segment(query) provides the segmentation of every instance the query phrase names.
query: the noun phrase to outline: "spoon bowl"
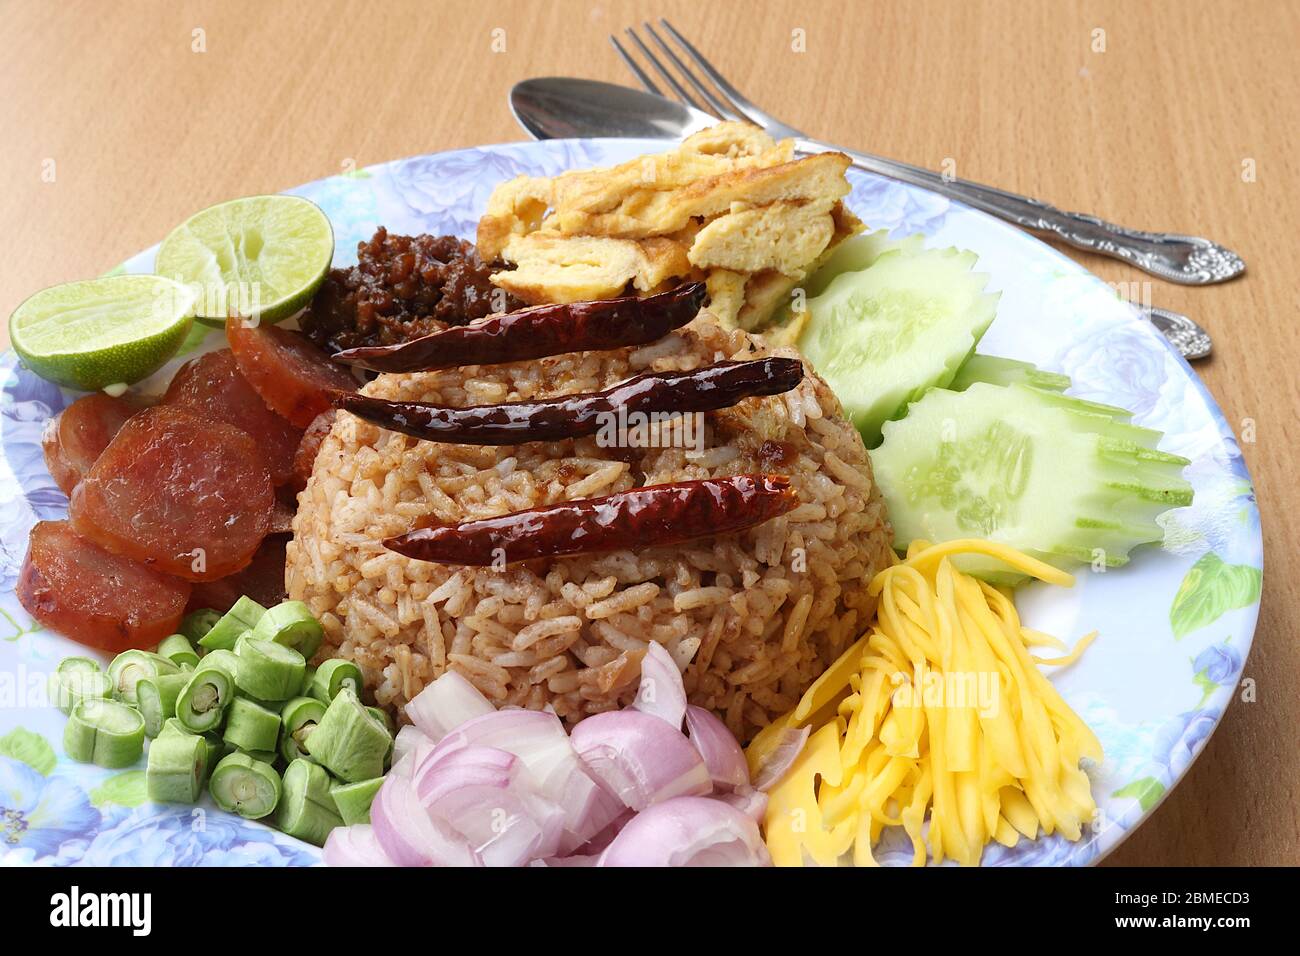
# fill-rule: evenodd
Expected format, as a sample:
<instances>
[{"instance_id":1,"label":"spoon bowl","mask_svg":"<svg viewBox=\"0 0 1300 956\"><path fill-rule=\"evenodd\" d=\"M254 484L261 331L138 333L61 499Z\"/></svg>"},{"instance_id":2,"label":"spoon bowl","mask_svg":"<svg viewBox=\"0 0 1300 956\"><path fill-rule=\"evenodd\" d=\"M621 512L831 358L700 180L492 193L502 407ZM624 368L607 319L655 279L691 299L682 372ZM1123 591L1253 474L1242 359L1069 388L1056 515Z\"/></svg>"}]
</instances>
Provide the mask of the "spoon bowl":
<instances>
[{"instance_id":1,"label":"spoon bowl","mask_svg":"<svg viewBox=\"0 0 1300 956\"><path fill-rule=\"evenodd\" d=\"M534 139L575 138L618 138L681 139L718 122L716 117L658 96L610 83L580 78L540 77L517 82L509 93L510 109L518 122Z\"/></svg>"}]
</instances>

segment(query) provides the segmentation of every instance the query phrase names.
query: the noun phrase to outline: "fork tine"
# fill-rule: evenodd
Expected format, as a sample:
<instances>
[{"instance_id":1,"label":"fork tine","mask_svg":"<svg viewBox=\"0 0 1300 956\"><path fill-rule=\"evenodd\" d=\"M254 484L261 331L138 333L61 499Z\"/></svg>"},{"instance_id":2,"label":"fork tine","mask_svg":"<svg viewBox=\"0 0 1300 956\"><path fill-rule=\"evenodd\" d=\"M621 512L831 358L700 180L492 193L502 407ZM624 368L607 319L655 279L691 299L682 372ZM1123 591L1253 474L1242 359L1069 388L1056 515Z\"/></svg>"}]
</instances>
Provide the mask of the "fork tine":
<instances>
[{"instance_id":1,"label":"fork tine","mask_svg":"<svg viewBox=\"0 0 1300 956\"><path fill-rule=\"evenodd\" d=\"M645 57L674 92L680 101L693 108L699 110L704 109L664 66L645 44L633 28L627 28L625 32L638 47Z\"/></svg>"},{"instance_id":2,"label":"fork tine","mask_svg":"<svg viewBox=\"0 0 1300 956\"><path fill-rule=\"evenodd\" d=\"M645 90L653 95L664 96L660 89L629 54L615 35L611 34L609 40L619 56Z\"/></svg>"},{"instance_id":3,"label":"fork tine","mask_svg":"<svg viewBox=\"0 0 1300 956\"><path fill-rule=\"evenodd\" d=\"M644 28L677 69L691 84L720 117L730 120L745 120L748 119L729 104L720 99L698 78L690 70L658 34L650 23L643 23Z\"/></svg>"},{"instance_id":4,"label":"fork tine","mask_svg":"<svg viewBox=\"0 0 1300 956\"><path fill-rule=\"evenodd\" d=\"M660 24L682 48L700 69L734 105L740 114L734 118L747 120L760 125L767 125L760 120L770 119L767 114L750 101L738 90L674 27L664 18L660 18Z\"/></svg>"}]
</instances>

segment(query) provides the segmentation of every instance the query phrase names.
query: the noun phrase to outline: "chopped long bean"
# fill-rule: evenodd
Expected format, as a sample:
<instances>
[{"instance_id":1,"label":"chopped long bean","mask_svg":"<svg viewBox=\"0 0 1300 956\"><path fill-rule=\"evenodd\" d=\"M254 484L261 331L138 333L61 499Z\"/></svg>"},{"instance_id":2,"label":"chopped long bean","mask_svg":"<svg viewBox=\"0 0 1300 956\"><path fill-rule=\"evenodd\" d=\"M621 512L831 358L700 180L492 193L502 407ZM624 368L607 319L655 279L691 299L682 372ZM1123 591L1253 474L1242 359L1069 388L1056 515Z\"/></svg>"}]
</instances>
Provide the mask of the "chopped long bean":
<instances>
[{"instance_id":1,"label":"chopped long bean","mask_svg":"<svg viewBox=\"0 0 1300 956\"><path fill-rule=\"evenodd\" d=\"M323 629L306 604L300 601L288 601L267 609L251 632L253 639L269 640L296 650L307 660L315 654L323 638Z\"/></svg>"},{"instance_id":2,"label":"chopped long bean","mask_svg":"<svg viewBox=\"0 0 1300 956\"><path fill-rule=\"evenodd\" d=\"M205 667L207 657L193 673L176 700L176 715L183 727L193 733L202 733L214 730L220 725L225 712L234 696L235 683L223 667L215 663Z\"/></svg>"},{"instance_id":3,"label":"chopped long bean","mask_svg":"<svg viewBox=\"0 0 1300 956\"><path fill-rule=\"evenodd\" d=\"M384 726L391 737L397 732L392 719L387 711L381 708L371 706L367 706L366 711Z\"/></svg>"},{"instance_id":4,"label":"chopped long bean","mask_svg":"<svg viewBox=\"0 0 1300 956\"><path fill-rule=\"evenodd\" d=\"M203 656L195 669L196 672L215 669L223 672L234 681L238 671L238 657L232 650L218 649L209 652Z\"/></svg>"},{"instance_id":5,"label":"chopped long bean","mask_svg":"<svg viewBox=\"0 0 1300 956\"><path fill-rule=\"evenodd\" d=\"M195 803L200 795L206 773L209 754L207 743L202 736L174 732L160 734L150 745L146 773L146 790L150 800L157 802Z\"/></svg>"},{"instance_id":6,"label":"chopped long bean","mask_svg":"<svg viewBox=\"0 0 1300 956\"><path fill-rule=\"evenodd\" d=\"M204 736L195 734L184 726L177 717L171 717L164 721L162 728L157 736L162 737L174 734L180 734L194 736Z\"/></svg>"},{"instance_id":7,"label":"chopped long bean","mask_svg":"<svg viewBox=\"0 0 1300 956\"><path fill-rule=\"evenodd\" d=\"M354 783L338 783L332 786L330 792L340 816L346 825L365 824L370 822L370 808L374 798L383 782L382 776L373 779Z\"/></svg>"},{"instance_id":8,"label":"chopped long bean","mask_svg":"<svg viewBox=\"0 0 1300 956\"><path fill-rule=\"evenodd\" d=\"M157 654L141 650L131 649L118 654L109 665L108 672L113 684L113 694L116 700L132 705L137 703L136 686L140 679L151 676L179 673L180 668L170 660Z\"/></svg>"},{"instance_id":9,"label":"chopped long bean","mask_svg":"<svg viewBox=\"0 0 1300 956\"><path fill-rule=\"evenodd\" d=\"M202 608L188 614L184 617L180 626L180 633L194 643L201 641L223 616L220 612L210 608Z\"/></svg>"},{"instance_id":10,"label":"chopped long bean","mask_svg":"<svg viewBox=\"0 0 1300 956\"><path fill-rule=\"evenodd\" d=\"M233 753L224 757L213 770L209 780L209 791L219 808L249 819L259 819L273 812L280 798L282 788L280 776L270 764L242 753Z\"/></svg>"},{"instance_id":11,"label":"chopped long bean","mask_svg":"<svg viewBox=\"0 0 1300 956\"><path fill-rule=\"evenodd\" d=\"M75 656L62 659L50 679L49 692L51 700L63 713L68 714L79 701L86 699L100 699L112 697L113 684L109 675L101 670L98 662L86 657Z\"/></svg>"},{"instance_id":12,"label":"chopped long bean","mask_svg":"<svg viewBox=\"0 0 1300 956\"><path fill-rule=\"evenodd\" d=\"M240 635L256 626L266 609L252 598L245 596L238 599L227 613L220 618L199 641L200 645L209 650L222 649L232 649Z\"/></svg>"},{"instance_id":13,"label":"chopped long bean","mask_svg":"<svg viewBox=\"0 0 1300 956\"><path fill-rule=\"evenodd\" d=\"M381 776L393 741L384 726L367 712L354 692L344 688L334 698L317 727L305 741L305 748L321 765L346 782L353 783Z\"/></svg>"},{"instance_id":14,"label":"chopped long bean","mask_svg":"<svg viewBox=\"0 0 1300 956\"><path fill-rule=\"evenodd\" d=\"M161 731L166 720L175 716L177 699L191 678L191 673L178 673L142 678L136 685L137 706L145 722L145 734L151 738L156 738Z\"/></svg>"},{"instance_id":15,"label":"chopped long bean","mask_svg":"<svg viewBox=\"0 0 1300 956\"><path fill-rule=\"evenodd\" d=\"M221 758L230 752L218 734L211 732L200 734L195 734L184 727L178 718L173 717L165 721L158 738L176 734L187 736L196 736L203 741L206 749L206 770L211 770Z\"/></svg>"},{"instance_id":16,"label":"chopped long bean","mask_svg":"<svg viewBox=\"0 0 1300 956\"><path fill-rule=\"evenodd\" d=\"M290 763L284 774L282 796L276 811L275 825L286 834L322 847L330 831L344 823L331 796L329 774L317 763L302 759L296 759Z\"/></svg>"},{"instance_id":17,"label":"chopped long bean","mask_svg":"<svg viewBox=\"0 0 1300 956\"><path fill-rule=\"evenodd\" d=\"M165 638L158 646L156 652L161 656L166 658L179 667L197 667L200 658L186 634L178 633Z\"/></svg>"},{"instance_id":18,"label":"chopped long bean","mask_svg":"<svg viewBox=\"0 0 1300 956\"><path fill-rule=\"evenodd\" d=\"M293 649L271 641L248 638L241 643L237 652L238 661L237 682L239 688L244 694L263 701L283 701L297 695L306 666L304 656Z\"/></svg>"},{"instance_id":19,"label":"chopped long bean","mask_svg":"<svg viewBox=\"0 0 1300 956\"><path fill-rule=\"evenodd\" d=\"M302 758L313 760L303 744L316 728L326 711L326 705L317 699L299 696L288 701L281 710L282 732L280 739L280 753L287 762Z\"/></svg>"},{"instance_id":20,"label":"chopped long bean","mask_svg":"<svg viewBox=\"0 0 1300 956\"><path fill-rule=\"evenodd\" d=\"M86 699L79 702L72 710L65 728L64 737L64 749L72 759L112 769L126 767L136 762L142 755L145 737L143 717L133 708L118 701L99 699Z\"/></svg>"},{"instance_id":21,"label":"chopped long bean","mask_svg":"<svg viewBox=\"0 0 1300 956\"><path fill-rule=\"evenodd\" d=\"M275 751L282 722L278 714L248 699L237 697L232 701L227 713L226 722L222 740L229 746L248 753Z\"/></svg>"},{"instance_id":22,"label":"chopped long bean","mask_svg":"<svg viewBox=\"0 0 1300 956\"><path fill-rule=\"evenodd\" d=\"M351 661L339 658L324 661L317 669L309 689L309 695L327 704L333 701L340 691L346 689L359 696L363 686L363 676L359 667Z\"/></svg>"}]
</instances>

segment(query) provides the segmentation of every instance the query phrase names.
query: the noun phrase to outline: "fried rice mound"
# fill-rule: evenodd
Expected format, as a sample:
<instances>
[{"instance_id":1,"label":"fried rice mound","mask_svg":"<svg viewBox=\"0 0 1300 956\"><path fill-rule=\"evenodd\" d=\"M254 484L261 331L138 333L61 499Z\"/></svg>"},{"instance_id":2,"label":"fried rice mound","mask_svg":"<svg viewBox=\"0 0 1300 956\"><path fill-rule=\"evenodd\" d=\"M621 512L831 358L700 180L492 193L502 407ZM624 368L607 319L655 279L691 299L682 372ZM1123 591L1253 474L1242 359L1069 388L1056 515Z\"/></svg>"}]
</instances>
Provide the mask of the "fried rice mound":
<instances>
[{"instance_id":1,"label":"fried rice mound","mask_svg":"<svg viewBox=\"0 0 1300 956\"><path fill-rule=\"evenodd\" d=\"M661 642L681 667L690 701L718 713L742 741L793 706L807 687L864 629L875 609L867 584L890 560L891 531L863 442L827 386L809 367L800 388L782 396L747 399L736 407L704 415L702 443L683 431L659 434L659 447L603 447L597 437L505 447L479 447L419 441L339 412L300 500L287 553L288 596L306 602L326 629L320 658L343 656L359 664L375 702L402 717L402 706L448 669L461 673L498 705L550 706L568 723L628 704L638 689L641 660L650 640ZM500 569L447 566L411 559L384 549L382 539L431 522L452 523L666 482L753 472L788 474L801 502L788 514L742 533L699 539L668 548L640 548L527 562ZM564 355L537 361L378 377L363 390L374 397L462 406L601 390L641 372L690 369L722 360L798 353L766 350L756 338L703 318L647 347Z\"/></svg>"}]
</instances>

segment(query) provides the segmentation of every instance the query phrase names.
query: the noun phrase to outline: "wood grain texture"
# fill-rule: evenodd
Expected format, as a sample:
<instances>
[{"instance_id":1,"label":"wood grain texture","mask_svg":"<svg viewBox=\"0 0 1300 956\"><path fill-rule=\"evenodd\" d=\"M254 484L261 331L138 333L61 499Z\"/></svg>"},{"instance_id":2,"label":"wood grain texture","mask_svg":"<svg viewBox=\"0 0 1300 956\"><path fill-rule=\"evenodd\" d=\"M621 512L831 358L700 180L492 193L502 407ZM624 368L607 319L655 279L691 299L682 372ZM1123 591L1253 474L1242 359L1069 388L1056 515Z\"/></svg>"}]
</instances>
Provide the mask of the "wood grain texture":
<instances>
[{"instance_id":1,"label":"wood grain texture","mask_svg":"<svg viewBox=\"0 0 1300 956\"><path fill-rule=\"evenodd\" d=\"M522 138L505 105L510 84L525 77L560 73L626 82L606 35L648 17L667 15L756 101L812 133L934 168L951 158L959 176L1002 186L1124 223L1212 236L1239 251L1251 266L1247 277L1226 285L1193 290L1151 280L1150 300L1194 317L1215 336L1215 358L1196 367L1236 427L1252 419L1256 441L1243 444L1263 511L1267 553L1263 608L1246 675L1257 681L1257 703L1235 702L1202 757L1158 812L1112 858L1116 864L1257 864L1300 863L1299 747L1300 607L1297 507L1297 277L1300 273L1300 166L1292 139L1300 126L1299 5L1281 1L1157 3L1000 0L993 2L526 2L130 2L8 0L0 4L0 183L0 315L48 284L97 274L157 240L189 214L219 199L283 189L358 165L449 148ZM1147 281L1144 275L1108 260L1085 257L1084 264L1111 282ZM491 52L496 28L505 29L505 52ZM795 29L805 30L806 52L791 50ZM1105 30L1105 52L1094 52L1094 30ZM194 30L202 30L207 52L194 52Z\"/></svg>"}]
</instances>

